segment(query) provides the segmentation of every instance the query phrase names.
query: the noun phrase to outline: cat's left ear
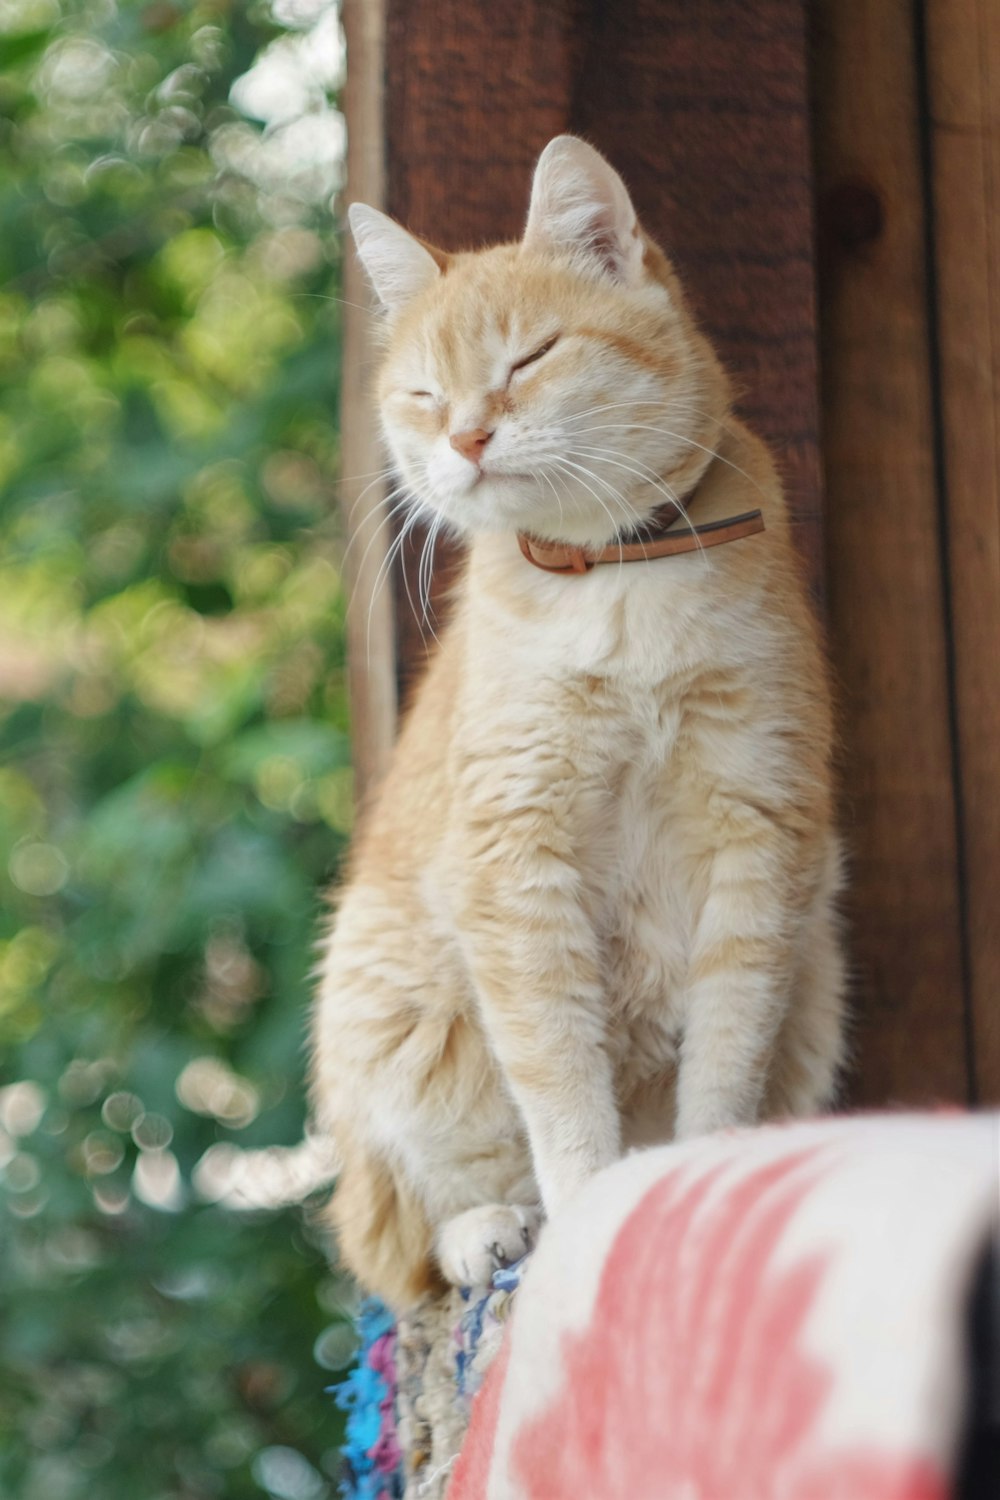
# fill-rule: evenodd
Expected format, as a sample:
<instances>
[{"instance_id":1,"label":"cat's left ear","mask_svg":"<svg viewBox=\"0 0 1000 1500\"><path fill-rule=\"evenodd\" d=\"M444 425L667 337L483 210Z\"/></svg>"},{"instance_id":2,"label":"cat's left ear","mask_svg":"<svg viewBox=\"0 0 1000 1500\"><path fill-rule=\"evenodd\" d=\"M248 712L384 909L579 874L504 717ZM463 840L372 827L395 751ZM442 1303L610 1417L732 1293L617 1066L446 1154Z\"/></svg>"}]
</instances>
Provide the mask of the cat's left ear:
<instances>
[{"instance_id":1,"label":"cat's left ear","mask_svg":"<svg viewBox=\"0 0 1000 1500\"><path fill-rule=\"evenodd\" d=\"M353 203L348 210L348 217L358 254L379 301L391 317L400 311L410 300L435 282L447 264L447 256L419 240L382 212L362 203Z\"/></svg>"},{"instance_id":2,"label":"cat's left ear","mask_svg":"<svg viewBox=\"0 0 1000 1500\"><path fill-rule=\"evenodd\" d=\"M583 269L597 271L622 285L637 285L642 279L644 246L635 211L621 178L596 150L573 136L560 136L551 141L542 153L535 170L528 218L523 244L530 251L569 253Z\"/></svg>"}]
</instances>

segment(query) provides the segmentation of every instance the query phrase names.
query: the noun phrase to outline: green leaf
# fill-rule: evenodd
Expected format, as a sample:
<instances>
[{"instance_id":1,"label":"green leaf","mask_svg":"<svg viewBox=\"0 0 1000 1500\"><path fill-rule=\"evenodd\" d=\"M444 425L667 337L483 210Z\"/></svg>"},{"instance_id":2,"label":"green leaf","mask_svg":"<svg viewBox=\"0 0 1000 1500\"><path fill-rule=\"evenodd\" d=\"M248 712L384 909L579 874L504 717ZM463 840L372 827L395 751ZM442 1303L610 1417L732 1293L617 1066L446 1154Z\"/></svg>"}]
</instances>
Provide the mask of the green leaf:
<instances>
[{"instance_id":1,"label":"green leaf","mask_svg":"<svg viewBox=\"0 0 1000 1500\"><path fill-rule=\"evenodd\" d=\"M7 69L15 68L32 59L42 52L55 34L53 28L44 28L13 34L5 34L0 42L0 67Z\"/></svg>"}]
</instances>

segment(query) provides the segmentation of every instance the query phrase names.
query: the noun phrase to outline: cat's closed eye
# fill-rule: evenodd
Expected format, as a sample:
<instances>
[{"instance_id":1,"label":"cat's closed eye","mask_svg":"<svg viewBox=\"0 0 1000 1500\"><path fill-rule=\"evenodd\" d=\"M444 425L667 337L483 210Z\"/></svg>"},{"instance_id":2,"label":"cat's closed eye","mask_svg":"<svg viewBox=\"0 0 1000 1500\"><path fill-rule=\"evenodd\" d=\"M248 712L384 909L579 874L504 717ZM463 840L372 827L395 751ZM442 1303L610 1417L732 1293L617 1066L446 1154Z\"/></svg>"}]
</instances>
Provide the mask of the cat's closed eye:
<instances>
[{"instance_id":1,"label":"cat's closed eye","mask_svg":"<svg viewBox=\"0 0 1000 1500\"><path fill-rule=\"evenodd\" d=\"M521 370L537 362L552 349L558 341L560 336L558 333L553 335L533 351L513 363L510 370L511 377Z\"/></svg>"}]
</instances>

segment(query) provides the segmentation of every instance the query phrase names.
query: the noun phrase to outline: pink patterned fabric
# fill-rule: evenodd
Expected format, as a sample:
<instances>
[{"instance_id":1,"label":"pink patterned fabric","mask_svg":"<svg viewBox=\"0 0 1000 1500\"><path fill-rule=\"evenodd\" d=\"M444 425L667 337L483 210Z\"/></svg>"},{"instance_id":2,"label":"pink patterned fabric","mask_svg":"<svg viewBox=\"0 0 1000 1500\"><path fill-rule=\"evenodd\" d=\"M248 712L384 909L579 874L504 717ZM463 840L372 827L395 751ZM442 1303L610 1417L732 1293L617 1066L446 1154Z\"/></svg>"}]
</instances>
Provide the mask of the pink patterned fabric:
<instances>
[{"instance_id":1,"label":"pink patterned fabric","mask_svg":"<svg viewBox=\"0 0 1000 1500\"><path fill-rule=\"evenodd\" d=\"M448 1500L947 1500L964 1409L963 1315L970 1279L1000 1210L1000 1116L899 1116L837 1120L735 1133L635 1155L601 1175L546 1231L521 1287L507 1341L473 1409L469 1434L448 1490Z\"/></svg>"}]
</instances>

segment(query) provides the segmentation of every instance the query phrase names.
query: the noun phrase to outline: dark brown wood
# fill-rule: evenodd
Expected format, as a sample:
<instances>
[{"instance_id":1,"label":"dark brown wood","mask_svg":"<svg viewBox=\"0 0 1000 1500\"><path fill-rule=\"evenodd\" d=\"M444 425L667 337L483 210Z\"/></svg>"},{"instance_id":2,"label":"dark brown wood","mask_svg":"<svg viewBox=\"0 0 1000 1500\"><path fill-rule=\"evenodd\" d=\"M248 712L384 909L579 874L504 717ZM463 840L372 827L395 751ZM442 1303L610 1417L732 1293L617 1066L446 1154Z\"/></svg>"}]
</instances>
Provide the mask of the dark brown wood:
<instances>
[{"instance_id":1,"label":"dark brown wood","mask_svg":"<svg viewBox=\"0 0 1000 1500\"><path fill-rule=\"evenodd\" d=\"M934 418L917 59L911 0L821 0L816 44L818 185L820 190L823 404L829 616L843 711L845 746L845 815L851 851L850 888L857 971L857 1103L964 1101L968 1098L954 765L949 727L947 633L935 466Z\"/></svg>"},{"instance_id":2,"label":"dark brown wood","mask_svg":"<svg viewBox=\"0 0 1000 1500\"><path fill-rule=\"evenodd\" d=\"M550 137L568 129L584 135L607 154L629 184L644 223L674 254L701 318L733 374L744 414L774 446L787 478L800 546L816 586L822 574L817 424L816 323L813 273L807 70L803 10L800 0L759 0L751 7L724 0L635 0L510 0L489 7L470 0L387 0L386 116L388 212L449 249L516 237L523 226L533 162ZM400 659L407 679L424 654L422 631L406 595L417 597L416 572L423 537L416 537L397 590ZM453 556L440 548L442 565L435 571L437 607Z\"/></svg>"},{"instance_id":3,"label":"dark brown wood","mask_svg":"<svg viewBox=\"0 0 1000 1500\"><path fill-rule=\"evenodd\" d=\"M773 447L784 475L799 543L817 590L822 574L821 511L817 433L817 333L814 271L809 91L804 7L795 0L697 0L617 0L592 7L575 84L571 126L604 151L625 177L644 225L669 251L708 333L732 374L744 416Z\"/></svg>"},{"instance_id":4,"label":"dark brown wood","mask_svg":"<svg viewBox=\"0 0 1000 1500\"><path fill-rule=\"evenodd\" d=\"M954 653L956 726L962 800L966 918L971 996L971 1042L976 1097L980 1103L1000 1103L1000 797L996 784L1000 747L1000 111L1000 9L995 0L927 0L927 60L931 112L935 254L944 451L944 471Z\"/></svg>"}]
</instances>

